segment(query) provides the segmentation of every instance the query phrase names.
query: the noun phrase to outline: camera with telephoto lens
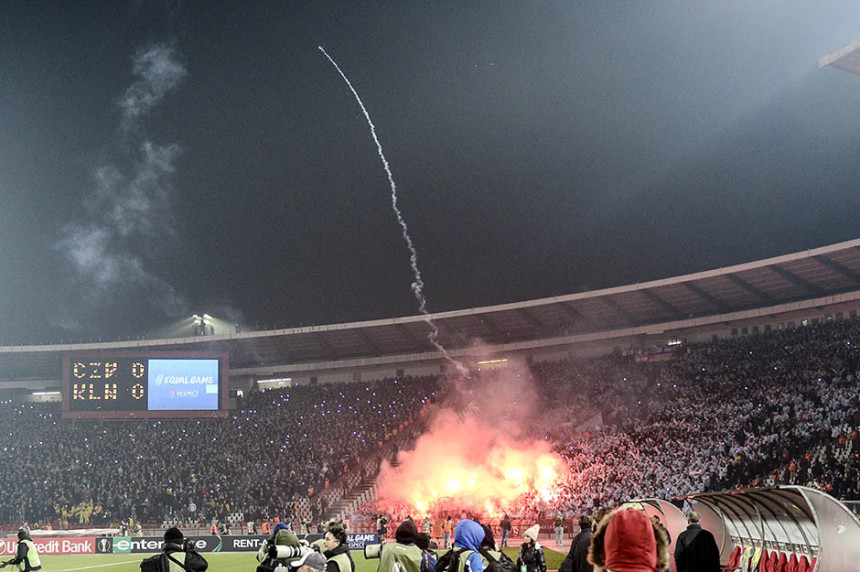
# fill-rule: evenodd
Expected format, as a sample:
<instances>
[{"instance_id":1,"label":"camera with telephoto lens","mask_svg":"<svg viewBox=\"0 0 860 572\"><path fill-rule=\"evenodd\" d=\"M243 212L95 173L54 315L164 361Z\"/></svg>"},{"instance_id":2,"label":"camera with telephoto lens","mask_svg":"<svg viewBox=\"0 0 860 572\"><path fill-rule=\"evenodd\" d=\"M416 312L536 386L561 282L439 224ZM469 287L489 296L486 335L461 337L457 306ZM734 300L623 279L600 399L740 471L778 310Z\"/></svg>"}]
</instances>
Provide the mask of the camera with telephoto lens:
<instances>
[{"instance_id":1,"label":"camera with telephoto lens","mask_svg":"<svg viewBox=\"0 0 860 572\"><path fill-rule=\"evenodd\" d=\"M314 551L309 547L303 547L305 546L298 547L283 545L271 545L268 550L268 556L274 559L281 560L291 558L298 558L309 552Z\"/></svg>"},{"instance_id":2,"label":"camera with telephoto lens","mask_svg":"<svg viewBox=\"0 0 860 572\"><path fill-rule=\"evenodd\" d=\"M364 555L366 559L377 559L381 557L381 555L383 544L381 543L379 544L366 544L364 547Z\"/></svg>"}]
</instances>

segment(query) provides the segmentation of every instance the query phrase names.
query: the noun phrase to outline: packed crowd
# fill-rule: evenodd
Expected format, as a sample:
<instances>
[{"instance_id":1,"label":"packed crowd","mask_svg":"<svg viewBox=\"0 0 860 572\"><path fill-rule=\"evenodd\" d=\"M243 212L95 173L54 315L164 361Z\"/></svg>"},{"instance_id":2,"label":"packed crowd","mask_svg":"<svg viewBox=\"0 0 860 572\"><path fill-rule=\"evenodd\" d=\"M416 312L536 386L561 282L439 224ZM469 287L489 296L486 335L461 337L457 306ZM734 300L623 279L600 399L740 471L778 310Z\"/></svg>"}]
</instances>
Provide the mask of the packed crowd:
<instances>
[{"instance_id":1,"label":"packed crowd","mask_svg":"<svg viewBox=\"0 0 860 572\"><path fill-rule=\"evenodd\" d=\"M842 498L857 499L860 494L860 384L856 384L860 362L860 321L842 320L686 346L668 361L644 362L625 354L531 366L541 412L526 430L533 437L551 442L568 467L555 500L526 495L505 508L513 516L536 518L563 512L568 518L638 497L662 497L738 487L789 483L815 486ZM9 430L0 435L0 522L68 520L72 524L104 525L131 517L141 522L192 519L204 522L238 512L246 519L294 518L297 500L315 497L318 517L326 508L324 491L349 471L373 478L382 445L398 430L412 440L422 431L421 413L431 401L446 402L453 389L432 377L271 390L248 397L225 419L74 421L62 419L58 404L0 404ZM522 401L522 395L511 395L512 408ZM377 512L370 501L365 512Z\"/></svg>"},{"instance_id":2,"label":"packed crowd","mask_svg":"<svg viewBox=\"0 0 860 572\"><path fill-rule=\"evenodd\" d=\"M403 422L414 419L433 395L437 380L430 377L272 390L250 396L226 419L199 419L102 421L62 419L59 404L0 404L0 411L10 429L0 434L0 521L61 522L72 524L105 525L127 519L148 522L225 519L228 514L238 512L248 519L292 518L297 499L315 496L347 471L359 469L361 459L374 455Z\"/></svg>"},{"instance_id":3,"label":"packed crowd","mask_svg":"<svg viewBox=\"0 0 860 572\"><path fill-rule=\"evenodd\" d=\"M599 411L604 422L598 427L562 429L551 435L570 469L557 506L585 512L638 497L662 497L738 487L789 483L817 486L840 496L858 498L858 448L853 448L860 425L860 387L856 382L860 357L860 327L855 319L690 346L673 360L662 364L638 363L623 356L536 367L538 383L555 393L587 404L585 417ZM825 448L822 454L812 455L817 446ZM841 462L837 462L834 451L841 452Z\"/></svg>"}]
</instances>

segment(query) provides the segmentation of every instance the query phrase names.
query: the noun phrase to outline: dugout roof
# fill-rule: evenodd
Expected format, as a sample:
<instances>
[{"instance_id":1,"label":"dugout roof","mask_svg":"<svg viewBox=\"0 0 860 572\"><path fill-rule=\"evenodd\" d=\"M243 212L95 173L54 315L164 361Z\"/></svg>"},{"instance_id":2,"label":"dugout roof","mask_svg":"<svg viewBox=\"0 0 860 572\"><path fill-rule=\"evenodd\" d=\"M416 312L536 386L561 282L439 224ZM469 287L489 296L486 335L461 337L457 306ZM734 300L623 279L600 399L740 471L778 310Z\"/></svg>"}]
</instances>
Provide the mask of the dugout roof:
<instances>
[{"instance_id":1,"label":"dugout roof","mask_svg":"<svg viewBox=\"0 0 860 572\"><path fill-rule=\"evenodd\" d=\"M535 300L432 314L432 319L439 329L438 341L450 351L465 348L476 339L493 346L536 341L661 324L668 324L808 301L827 305L832 297L843 295L860 297L860 238L847 242L735 266L637 284ZM398 356L424 354L431 360L439 356L427 337L431 329L423 316L417 316L286 329L220 334L212 336L57 345L0 347L0 383L28 379L60 379L63 352L108 350L225 351L230 355L231 370L271 365L315 363L388 358L395 364Z\"/></svg>"}]
</instances>

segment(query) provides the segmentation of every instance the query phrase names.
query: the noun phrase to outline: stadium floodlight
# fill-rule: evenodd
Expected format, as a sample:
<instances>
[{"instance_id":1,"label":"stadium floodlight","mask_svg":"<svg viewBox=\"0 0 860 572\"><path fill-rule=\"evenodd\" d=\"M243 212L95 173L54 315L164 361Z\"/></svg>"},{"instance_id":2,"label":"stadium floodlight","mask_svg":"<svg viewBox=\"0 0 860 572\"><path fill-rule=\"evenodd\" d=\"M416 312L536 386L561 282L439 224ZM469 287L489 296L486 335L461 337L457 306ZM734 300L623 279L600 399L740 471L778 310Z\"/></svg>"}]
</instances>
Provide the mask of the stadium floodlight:
<instances>
[{"instance_id":1,"label":"stadium floodlight","mask_svg":"<svg viewBox=\"0 0 860 572\"><path fill-rule=\"evenodd\" d=\"M202 317L197 314L192 314L192 325L195 335L214 335L214 326L212 317L204 312Z\"/></svg>"},{"instance_id":2,"label":"stadium floodlight","mask_svg":"<svg viewBox=\"0 0 860 572\"><path fill-rule=\"evenodd\" d=\"M819 68L831 67L857 75L860 75L860 37L849 44L835 51L820 58L819 63Z\"/></svg>"}]
</instances>

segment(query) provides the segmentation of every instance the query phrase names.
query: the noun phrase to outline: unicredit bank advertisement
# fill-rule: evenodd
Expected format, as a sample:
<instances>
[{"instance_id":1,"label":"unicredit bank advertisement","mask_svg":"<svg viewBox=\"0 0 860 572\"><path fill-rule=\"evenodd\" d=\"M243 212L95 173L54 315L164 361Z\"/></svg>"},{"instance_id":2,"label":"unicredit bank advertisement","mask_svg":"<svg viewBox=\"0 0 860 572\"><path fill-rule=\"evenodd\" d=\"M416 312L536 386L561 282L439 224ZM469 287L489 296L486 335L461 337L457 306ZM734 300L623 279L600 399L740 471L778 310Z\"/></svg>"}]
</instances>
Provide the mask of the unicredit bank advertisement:
<instances>
[{"instance_id":1,"label":"unicredit bank advertisement","mask_svg":"<svg viewBox=\"0 0 860 572\"><path fill-rule=\"evenodd\" d=\"M42 555L92 554L96 552L96 537L41 537L37 536L32 539L40 556ZM0 539L0 553L4 556L16 554L18 541L16 536Z\"/></svg>"},{"instance_id":2,"label":"unicredit bank advertisement","mask_svg":"<svg viewBox=\"0 0 860 572\"><path fill-rule=\"evenodd\" d=\"M99 554L121 553L138 554L152 554L162 551L164 541L162 536L150 537L104 536L96 537L58 537L34 536L33 541L40 555ZM210 535L208 536L191 536L186 538L194 543L197 552L226 552L257 551L266 539L264 535L231 536ZM378 542L377 534L348 534L349 549L362 550L365 544ZM0 556L13 556L17 549L17 539L14 535L0 539ZM300 535L311 541L317 539L321 535Z\"/></svg>"}]
</instances>

